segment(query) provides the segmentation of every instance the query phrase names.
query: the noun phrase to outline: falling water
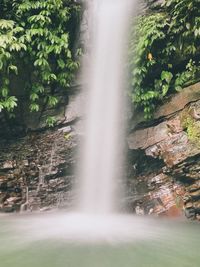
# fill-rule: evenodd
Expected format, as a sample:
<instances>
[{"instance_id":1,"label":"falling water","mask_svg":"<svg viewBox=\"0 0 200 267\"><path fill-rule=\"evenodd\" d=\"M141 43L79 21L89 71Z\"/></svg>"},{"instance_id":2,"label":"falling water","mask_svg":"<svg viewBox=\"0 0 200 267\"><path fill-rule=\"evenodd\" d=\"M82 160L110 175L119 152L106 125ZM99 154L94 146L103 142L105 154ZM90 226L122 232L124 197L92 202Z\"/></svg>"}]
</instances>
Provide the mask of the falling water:
<instances>
[{"instance_id":1,"label":"falling water","mask_svg":"<svg viewBox=\"0 0 200 267\"><path fill-rule=\"evenodd\" d=\"M124 0L96 0L90 3L90 21L92 25L91 34L91 51L89 68L86 64L87 71L86 75L88 95L88 100L86 106L85 141L83 150L81 156L80 183L79 197L81 211L92 213L109 213L116 210L117 195L119 199L119 179L122 173L123 136L124 124L124 101L123 97L124 87L124 77L123 68L126 48L125 47L127 38L126 38L131 7L136 1Z\"/></svg>"}]
</instances>

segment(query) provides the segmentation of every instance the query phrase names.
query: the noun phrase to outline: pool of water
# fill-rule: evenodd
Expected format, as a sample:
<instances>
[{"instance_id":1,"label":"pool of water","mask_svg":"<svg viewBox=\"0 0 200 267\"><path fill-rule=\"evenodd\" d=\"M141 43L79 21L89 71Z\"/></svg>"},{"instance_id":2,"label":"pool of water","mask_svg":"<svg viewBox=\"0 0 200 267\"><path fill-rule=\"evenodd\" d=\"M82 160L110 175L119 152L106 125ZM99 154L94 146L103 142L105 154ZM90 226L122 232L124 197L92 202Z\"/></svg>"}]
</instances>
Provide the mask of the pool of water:
<instances>
[{"instance_id":1,"label":"pool of water","mask_svg":"<svg viewBox=\"0 0 200 267\"><path fill-rule=\"evenodd\" d=\"M41 214L17 216L5 216L1 217L0 228L0 266L5 267L96 267L182 267L200 267L200 256L199 249L200 245L199 232L199 225L191 222L158 220L159 219L136 218L132 216L121 216L117 215L109 217L91 216L76 214L50 213L52 214Z\"/></svg>"}]
</instances>

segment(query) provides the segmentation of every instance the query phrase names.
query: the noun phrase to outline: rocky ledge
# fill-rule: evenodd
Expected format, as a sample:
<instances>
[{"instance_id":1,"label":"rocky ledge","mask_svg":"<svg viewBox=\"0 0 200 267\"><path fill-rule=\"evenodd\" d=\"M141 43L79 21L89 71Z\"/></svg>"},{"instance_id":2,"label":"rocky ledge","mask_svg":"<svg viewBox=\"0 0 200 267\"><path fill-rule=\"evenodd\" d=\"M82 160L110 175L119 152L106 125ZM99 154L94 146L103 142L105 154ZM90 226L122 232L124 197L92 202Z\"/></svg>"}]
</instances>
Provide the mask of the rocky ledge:
<instances>
[{"instance_id":1,"label":"rocky ledge","mask_svg":"<svg viewBox=\"0 0 200 267\"><path fill-rule=\"evenodd\" d=\"M130 152L130 157L129 178L130 198L129 203L131 208L138 214L152 214L172 216L183 216L184 213L187 218L199 220L200 216L200 82L187 88L168 99L166 103L159 107L154 116L152 122L144 122L139 114L135 117L132 130L128 137L128 144Z\"/></svg>"}]
</instances>

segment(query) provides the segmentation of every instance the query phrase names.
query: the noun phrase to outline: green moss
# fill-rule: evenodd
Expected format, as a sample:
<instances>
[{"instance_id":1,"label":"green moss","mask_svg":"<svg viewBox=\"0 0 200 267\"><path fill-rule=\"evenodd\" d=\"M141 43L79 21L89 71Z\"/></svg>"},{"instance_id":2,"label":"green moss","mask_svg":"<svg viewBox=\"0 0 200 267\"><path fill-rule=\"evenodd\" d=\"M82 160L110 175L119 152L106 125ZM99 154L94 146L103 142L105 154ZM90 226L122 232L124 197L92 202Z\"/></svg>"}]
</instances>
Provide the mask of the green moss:
<instances>
[{"instance_id":1,"label":"green moss","mask_svg":"<svg viewBox=\"0 0 200 267\"><path fill-rule=\"evenodd\" d=\"M71 139L71 133L65 133L64 136L65 140L67 140L67 141Z\"/></svg>"},{"instance_id":2,"label":"green moss","mask_svg":"<svg viewBox=\"0 0 200 267\"><path fill-rule=\"evenodd\" d=\"M185 114L184 113L182 120L182 127L186 130L188 137L188 138L191 142L196 143L196 145L200 146L200 121L195 120L189 113Z\"/></svg>"}]
</instances>

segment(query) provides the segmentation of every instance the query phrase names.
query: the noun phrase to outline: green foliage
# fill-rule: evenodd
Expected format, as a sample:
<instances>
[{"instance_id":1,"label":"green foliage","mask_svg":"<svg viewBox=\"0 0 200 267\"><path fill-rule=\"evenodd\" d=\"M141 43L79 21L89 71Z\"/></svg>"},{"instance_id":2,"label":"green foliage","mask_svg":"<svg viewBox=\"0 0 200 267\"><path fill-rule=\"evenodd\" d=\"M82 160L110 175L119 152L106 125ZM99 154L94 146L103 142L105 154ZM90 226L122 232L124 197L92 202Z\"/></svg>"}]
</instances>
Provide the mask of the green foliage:
<instances>
[{"instance_id":1,"label":"green foliage","mask_svg":"<svg viewBox=\"0 0 200 267\"><path fill-rule=\"evenodd\" d=\"M29 95L30 105L30 111L37 112L40 110L40 106L45 104L51 107L55 106L59 102L55 95L55 90L69 88L70 84L79 65L76 54L73 50L72 38L73 30L71 26L74 20L78 20L80 11L80 6L76 5L70 0L27 0L9 1L5 0L1 3L0 22L0 111L5 111L12 112L17 105L17 94L11 86L13 76L17 76L22 80L26 75L26 80L25 87L20 89L25 91ZM47 123L53 125L53 119Z\"/></svg>"},{"instance_id":2,"label":"green foliage","mask_svg":"<svg viewBox=\"0 0 200 267\"><path fill-rule=\"evenodd\" d=\"M9 96L10 77L12 73L17 74L18 72L18 68L16 65L15 54L26 50L26 48L25 44L20 41L17 37L17 33L21 31L20 27L17 27L15 22L11 20L0 19L0 75L1 73L0 80L0 112L5 109L9 112L12 112L13 110L17 105L17 98L14 96Z\"/></svg>"},{"instance_id":3,"label":"green foliage","mask_svg":"<svg viewBox=\"0 0 200 267\"><path fill-rule=\"evenodd\" d=\"M132 70L132 84L133 90L132 95L132 99L136 107L144 109L145 118L151 118L155 106L163 100L166 95L182 90L184 86L197 80L200 75L200 63L198 59L200 52L199 48L200 42L200 12L198 0L166 0L162 8L161 12L146 14L139 17L136 22L136 26L133 31L130 52L130 67Z\"/></svg>"},{"instance_id":4,"label":"green foliage","mask_svg":"<svg viewBox=\"0 0 200 267\"><path fill-rule=\"evenodd\" d=\"M48 127L52 127L55 126L56 122L56 121L55 117L49 116L48 116L46 120L46 124Z\"/></svg>"},{"instance_id":5,"label":"green foliage","mask_svg":"<svg viewBox=\"0 0 200 267\"><path fill-rule=\"evenodd\" d=\"M199 75L200 67L198 64L197 66L194 60L193 62L191 58L190 60L186 66L186 70L181 73L177 73L176 76L176 78L174 83L174 87L177 92L181 91L184 85L187 85L188 80L190 83L194 81Z\"/></svg>"}]
</instances>

